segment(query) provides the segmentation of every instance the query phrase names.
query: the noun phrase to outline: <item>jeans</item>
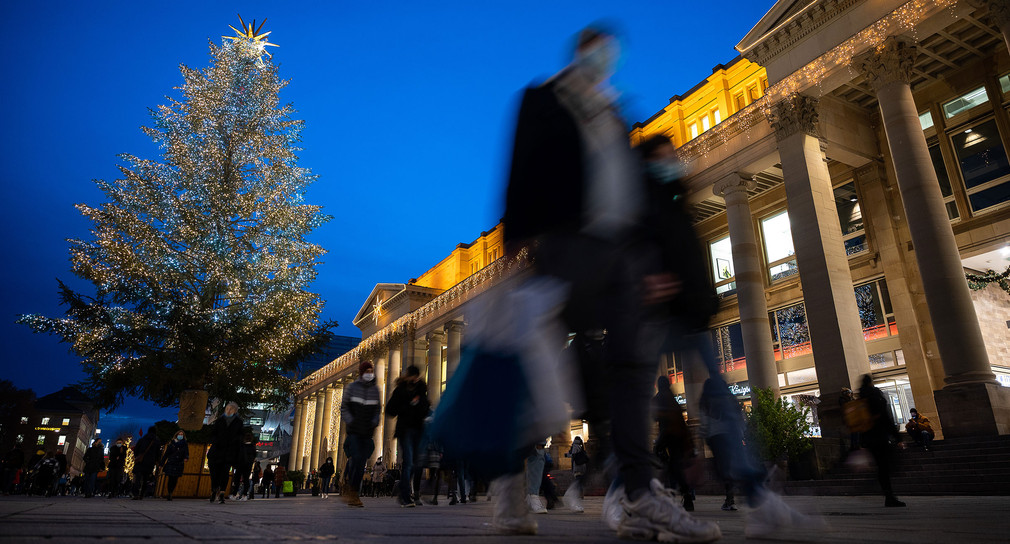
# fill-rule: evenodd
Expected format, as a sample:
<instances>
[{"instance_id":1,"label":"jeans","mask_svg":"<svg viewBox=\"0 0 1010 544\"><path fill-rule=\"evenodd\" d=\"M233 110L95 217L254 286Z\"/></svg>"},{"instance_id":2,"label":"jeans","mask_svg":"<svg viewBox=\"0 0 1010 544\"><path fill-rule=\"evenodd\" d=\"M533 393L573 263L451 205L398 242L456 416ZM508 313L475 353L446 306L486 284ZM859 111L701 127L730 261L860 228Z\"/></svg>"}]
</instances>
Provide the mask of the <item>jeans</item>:
<instances>
[{"instance_id":1,"label":"jeans","mask_svg":"<svg viewBox=\"0 0 1010 544\"><path fill-rule=\"evenodd\" d=\"M399 482L400 492L400 499L403 504L412 501L412 497L411 484L415 474L420 475L420 471L416 468L417 455L419 450L421 438L421 429L405 429L401 436L397 438L400 449L401 469L401 477Z\"/></svg>"},{"instance_id":2,"label":"jeans","mask_svg":"<svg viewBox=\"0 0 1010 544\"><path fill-rule=\"evenodd\" d=\"M374 443L371 437L362 435L348 434L345 439L344 446L344 451L348 458L348 465L349 469L348 484L351 489L356 493L360 490L361 482L363 478L365 465L374 450Z\"/></svg>"},{"instance_id":3,"label":"jeans","mask_svg":"<svg viewBox=\"0 0 1010 544\"><path fill-rule=\"evenodd\" d=\"M96 490L97 478L97 472L90 472L86 473L85 480L85 496L90 497L94 495Z\"/></svg>"},{"instance_id":4,"label":"jeans","mask_svg":"<svg viewBox=\"0 0 1010 544\"><path fill-rule=\"evenodd\" d=\"M323 494L327 494L329 491L331 476L325 476L320 478L321 482L320 487L320 492Z\"/></svg>"},{"instance_id":5,"label":"jeans","mask_svg":"<svg viewBox=\"0 0 1010 544\"><path fill-rule=\"evenodd\" d=\"M526 467L527 495L538 495L542 480L545 463L544 449L540 448L535 448L526 459Z\"/></svg>"}]
</instances>

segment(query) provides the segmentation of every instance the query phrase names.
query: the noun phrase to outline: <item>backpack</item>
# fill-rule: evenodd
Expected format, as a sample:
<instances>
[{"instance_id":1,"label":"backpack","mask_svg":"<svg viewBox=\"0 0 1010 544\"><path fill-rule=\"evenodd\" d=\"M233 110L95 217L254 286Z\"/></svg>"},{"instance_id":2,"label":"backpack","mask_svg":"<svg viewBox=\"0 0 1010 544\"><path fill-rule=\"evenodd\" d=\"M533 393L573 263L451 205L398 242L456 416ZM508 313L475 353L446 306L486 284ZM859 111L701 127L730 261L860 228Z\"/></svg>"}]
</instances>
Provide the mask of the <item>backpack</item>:
<instances>
[{"instance_id":1,"label":"backpack","mask_svg":"<svg viewBox=\"0 0 1010 544\"><path fill-rule=\"evenodd\" d=\"M844 421L850 432L866 432L873 428L876 419L872 414L869 407L869 401L865 398L860 398L846 402L842 407Z\"/></svg>"}]
</instances>

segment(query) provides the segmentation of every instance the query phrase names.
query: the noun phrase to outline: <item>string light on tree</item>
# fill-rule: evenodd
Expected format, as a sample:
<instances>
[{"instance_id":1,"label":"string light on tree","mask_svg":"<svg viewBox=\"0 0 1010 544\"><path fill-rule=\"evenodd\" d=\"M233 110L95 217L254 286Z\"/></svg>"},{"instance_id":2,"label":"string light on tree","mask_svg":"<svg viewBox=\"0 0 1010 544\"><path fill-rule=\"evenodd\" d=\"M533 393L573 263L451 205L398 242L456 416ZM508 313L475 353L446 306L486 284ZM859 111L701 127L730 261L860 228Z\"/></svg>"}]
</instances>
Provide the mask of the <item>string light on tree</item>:
<instances>
[{"instance_id":1,"label":"string light on tree","mask_svg":"<svg viewBox=\"0 0 1010 544\"><path fill-rule=\"evenodd\" d=\"M317 177L296 162L303 121L292 119L293 107L280 104L279 93L286 85L265 50L268 33L240 19L243 30L210 47L210 65L202 70L181 66L183 82L176 97L152 111L152 124L142 130L162 149L159 160L122 154L121 180L96 182L106 201L98 205L80 204L76 208L93 223L90 239L69 240L73 273L94 286L94 295L79 293L60 281L59 289L66 316L23 315L18 320L36 331L60 336L83 361L86 387L101 406L117 406L126 395L135 395L163 406L175 406L183 390L202 390L219 399L285 405L295 383L285 375L294 370L298 361L324 345L333 322L319 323L323 299L308 290L325 249L306 240L308 234L330 219L319 206L304 204L304 192Z\"/></svg>"}]
</instances>

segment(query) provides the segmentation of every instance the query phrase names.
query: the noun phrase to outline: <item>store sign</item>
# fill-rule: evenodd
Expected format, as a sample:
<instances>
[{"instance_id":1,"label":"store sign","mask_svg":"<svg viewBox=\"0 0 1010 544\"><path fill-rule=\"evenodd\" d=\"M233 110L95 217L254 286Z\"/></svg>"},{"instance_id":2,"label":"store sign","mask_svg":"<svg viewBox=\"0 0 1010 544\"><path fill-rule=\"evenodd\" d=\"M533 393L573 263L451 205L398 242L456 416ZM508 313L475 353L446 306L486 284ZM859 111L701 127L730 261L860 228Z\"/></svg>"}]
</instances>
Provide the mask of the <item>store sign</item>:
<instances>
[{"instance_id":1,"label":"store sign","mask_svg":"<svg viewBox=\"0 0 1010 544\"><path fill-rule=\"evenodd\" d=\"M41 431L49 431L56 432L60 431L60 427L49 427L37 426L34 430Z\"/></svg>"},{"instance_id":2,"label":"store sign","mask_svg":"<svg viewBox=\"0 0 1010 544\"><path fill-rule=\"evenodd\" d=\"M256 443L256 447L260 448L265 447L272 447L275 445L273 441L262 441Z\"/></svg>"}]
</instances>

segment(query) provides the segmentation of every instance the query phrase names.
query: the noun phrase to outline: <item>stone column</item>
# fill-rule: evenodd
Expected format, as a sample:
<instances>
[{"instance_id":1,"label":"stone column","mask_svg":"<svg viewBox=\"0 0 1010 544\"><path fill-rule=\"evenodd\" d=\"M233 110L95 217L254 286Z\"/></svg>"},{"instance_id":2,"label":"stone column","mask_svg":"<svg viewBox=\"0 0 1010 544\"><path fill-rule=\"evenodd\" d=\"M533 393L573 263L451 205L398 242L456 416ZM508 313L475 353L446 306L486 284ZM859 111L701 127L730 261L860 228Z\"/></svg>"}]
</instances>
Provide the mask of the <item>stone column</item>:
<instances>
[{"instance_id":1,"label":"stone column","mask_svg":"<svg viewBox=\"0 0 1010 544\"><path fill-rule=\"evenodd\" d=\"M734 173L714 186L715 193L723 196L726 206L735 275L738 303L745 354L748 380L751 388L771 389L776 398L780 395L765 294L765 280L764 267L753 224L753 219L748 201L747 189L755 186L751 176Z\"/></svg>"},{"instance_id":2,"label":"stone column","mask_svg":"<svg viewBox=\"0 0 1010 544\"><path fill-rule=\"evenodd\" d=\"M335 388L332 383L323 388L323 396L324 400L322 414L321 436L319 450L320 452L318 456L319 462L318 466L322 465L332 448L330 433L330 429L333 416L333 398L335 394Z\"/></svg>"},{"instance_id":3,"label":"stone column","mask_svg":"<svg viewBox=\"0 0 1010 544\"><path fill-rule=\"evenodd\" d=\"M341 437L340 433L341 425L341 418L340 407L342 403L344 386L342 382L336 381L332 386L333 388L331 412L331 419L328 444L328 456L332 457L336 464L340 447L340 443Z\"/></svg>"},{"instance_id":4,"label":"stone column","mask_svg":"<svg viewBox=\"0 0 1010 544\"><path fill-rule=\"evenodd\" d=\"M310 462L311 452L311 440L314 430L314 425L309 426L309 415L315 416L315 407L314 400L309 401L309 396L306 396L306 407L303 421L301 427L300 453L298 461L297 469L301 471L307 475ZM306 445L306 441L310 442Z\"/></svg>"},{"instance_id":5,"label":"stone column","mask_svg":"<svg viewBox=\"0 0 1010 544\"><path fill-rule=\"evenodd\" d=\"M292 441L289 453L289 462L286 470L295 470L299 465L298 460L301 454L300 450L302 442L301 439L302 424L305 408L305 401L296 397L293 415L292 432Z\"/></svg>"},{"instance_id":6,"label":"stone column","mask_svg":"<svg viewBox=\"0 0 1010 544\"><path fill-rule=\"evenodd\" d=\"M462 321L453 321L446 325L447 349L446 382L448 384L460 362L461 356L461 342L464 325Z\"/></svg>"},{"instance_id":7,"label":"stone column","mask_svg":"<svg viewBox=\"0 0 1010 544\"><path fill-rule=\"evenodd\" d=\"M429 392L429 399L433 409L437 406L441 391L442 370L441 365L441 350L446 335L442 329L438 329L428 333L426 337L428 342L427 355L427 374L426 378Z\"/></svg>"},{"instance_id":8,"label":"stone column","mask_svg":"<svg viewBox=\"0 0 1010 544\"><path fill-rule=\"evenodd\" d=\"M959 251L943 205L941 192L930 158L926 141L918 121L918 114L910 88L910 79L916 52L914 45L889 37L882 47L863 59L863 67L877 96L884 128L920 271L930 316L946 376L944 388L934 394L946 437L988 435L1010 433L1010 391L1000 387L992 371L961 263Z\"/></svg>"},{"instance_id":9,"label":"stone column","mask_svg":"<svg viewBox=\"0 0 1010 544\"><path fill-rule=\"evenodd\" d=\"M388 467L392 467L396 460L396 446L394 434L396 421L393 419L386 419L383 412L383 417L385 422L384 445L383 457ZM383 408L385 411L385 404L389 399L395 386L396 380L401 374L401 350L397 348L389 351L388 382L386 396L383 400Z\"/></svg>"},{"instance_id":10,"label":"stone column","mask_svg":"<svg viewBox=\"0 0 1010 544\"><path fill-rule=\"evenodd\" d=\"M797 261L822 402L819 408L824 427L831 429L842 426L840 409L837 400L842 387L858 386L862 375L870 372L869 363L854 293L854 289L844 245L828 169L817 133L817 99L798 94L793 94L774 105L770 120L775 131L783 172L791 230Z\"/></svg>"},{"instance_id":11,"label":"stone column","mask_svg":"<svg viewBox=\"0 0 1010 544\"><path fill-rule=\"evenodd\" d=\"M319 468L319 455L322 448L322 433L324 416L325 400L325 389L316 393L315 416L312 437L312 442L309 459L309 471Z\"/></svg>"},{"instance_id":12,"label":"stone column","mask_svg":"<svg viewBox=\"0 0 1010 544\"><path fill-rule=\"evenodd\" d=\"M386 383L387 385L386 373L388 366L387 362L388 352L385 356L377 357L374 361L374 368L376 384L374 385L378 388L380 404L378 408L380 412L379 423L373 431L374 450L368 463L373 464L377 458L383 455L384 445L384 431L385 419L382 413L387 398L386 393Z\"/></svg>"}]
</instances>

